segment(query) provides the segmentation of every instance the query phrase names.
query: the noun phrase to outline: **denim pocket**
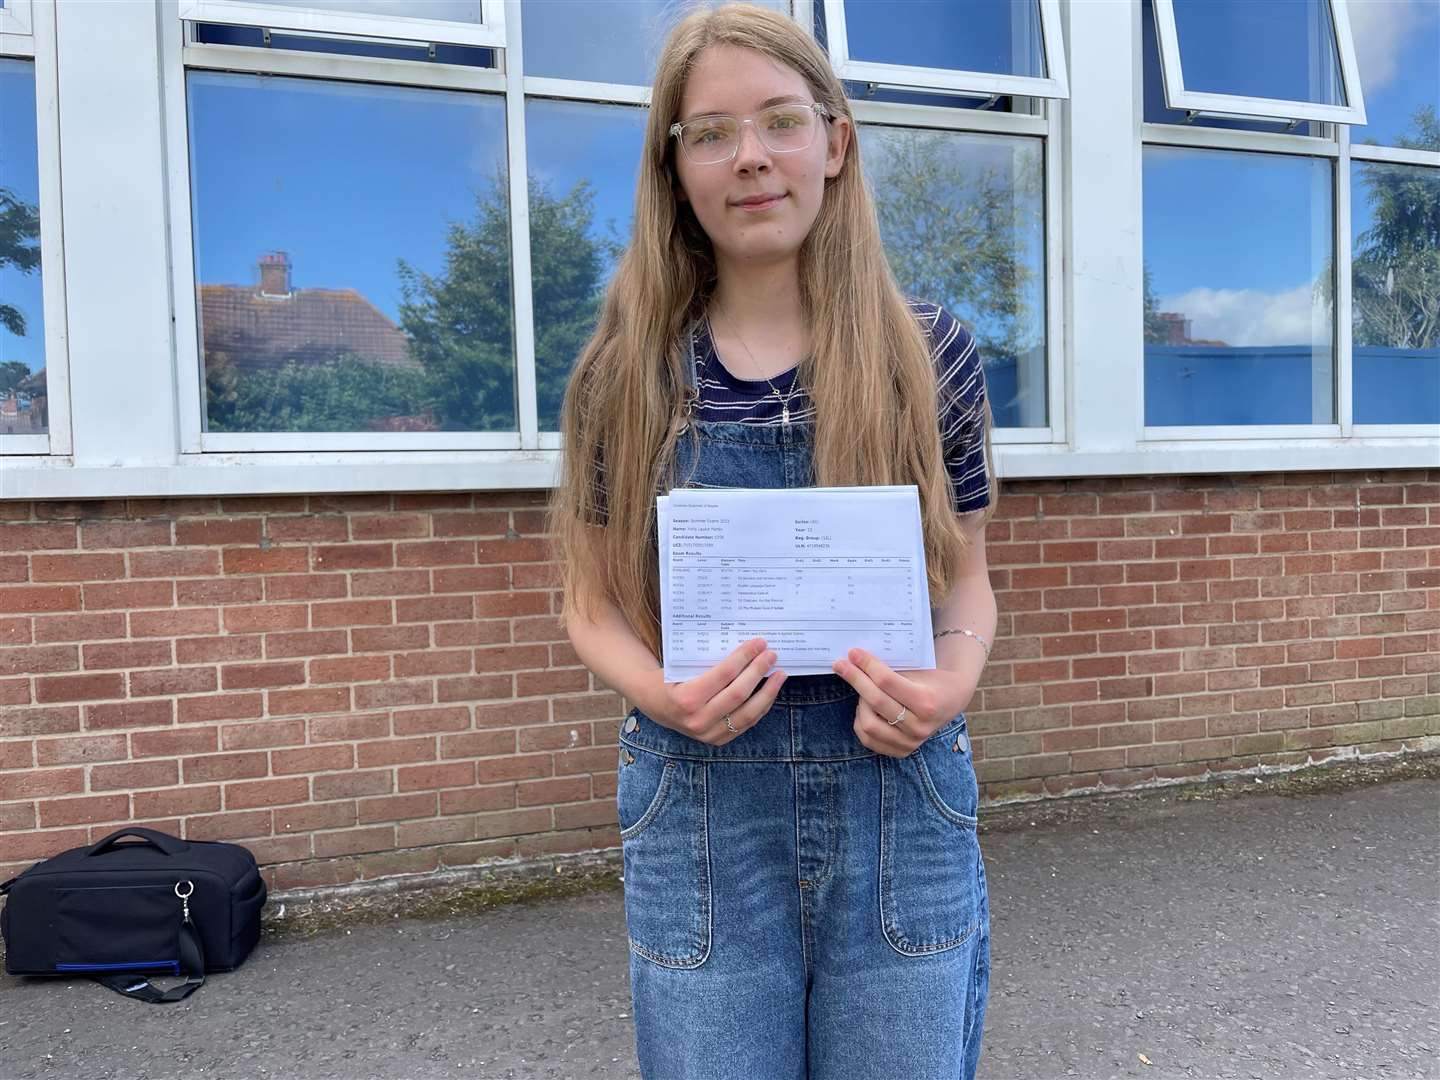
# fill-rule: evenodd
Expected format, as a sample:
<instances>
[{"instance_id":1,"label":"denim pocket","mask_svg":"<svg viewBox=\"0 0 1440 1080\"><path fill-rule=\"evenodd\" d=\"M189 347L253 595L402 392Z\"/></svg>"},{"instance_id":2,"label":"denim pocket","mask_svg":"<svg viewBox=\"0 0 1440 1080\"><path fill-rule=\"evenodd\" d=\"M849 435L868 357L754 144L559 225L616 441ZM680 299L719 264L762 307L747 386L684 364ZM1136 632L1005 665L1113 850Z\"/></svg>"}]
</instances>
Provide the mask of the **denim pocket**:
<instances>
[{"instance_id":1,"label":"denim pocket","mask_svg":"<svg viewBox=\"0 0 1440 1080\"><path fill-rule=\"evenodd\" d=\"M981 926L982 892L977 825L978 789L963 720L930 738L906 759L878 757L881 773L880 915L886 940L899 953L920 956L953 948L968 940Z\"/></svg>"},{"instance_id":2,"label":"denim pocket","mask_svg":"<svg viewBox=\"0 0 1440 1080\"><path fill-rule=\"evenodd\" d=\"M668 757L622 745L617 797L623 849L625 910L630 946L635 953L663 967L696 968L709 956L711 936L711 897L706 806L706 764Z\"/></svg>"}]
</instances>

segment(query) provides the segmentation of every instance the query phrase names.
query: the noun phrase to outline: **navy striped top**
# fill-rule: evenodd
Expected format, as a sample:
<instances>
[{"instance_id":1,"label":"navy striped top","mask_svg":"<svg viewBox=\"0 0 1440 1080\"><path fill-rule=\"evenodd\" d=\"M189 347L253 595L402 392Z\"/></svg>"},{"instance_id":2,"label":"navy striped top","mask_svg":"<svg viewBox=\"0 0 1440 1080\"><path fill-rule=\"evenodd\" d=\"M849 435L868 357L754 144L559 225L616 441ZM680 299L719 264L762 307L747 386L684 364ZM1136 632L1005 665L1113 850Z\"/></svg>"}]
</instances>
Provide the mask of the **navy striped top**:
<instances>
[{"instance_id":1,"label":"navy striped top","mask_svg":"<svg viewBox=\"0 0 1440 1080\"><path fill-rule=\"evenodd\" d=\"M989 503L989 480L984 447L985 386L982 363L973 336L940 305L910 300L910 308L930 339L937 376L940 429L946 469L954 487L956 512L982 511ZM815 408L804 387L795 385L798 368L792 368L768 381L739 379L729 371L716 351L707 320L700 322L695 333L698 403L697 420L773 426L783 423L782 406L787 400L791 423L814 422Z\"/></svg>"}]
</instances>

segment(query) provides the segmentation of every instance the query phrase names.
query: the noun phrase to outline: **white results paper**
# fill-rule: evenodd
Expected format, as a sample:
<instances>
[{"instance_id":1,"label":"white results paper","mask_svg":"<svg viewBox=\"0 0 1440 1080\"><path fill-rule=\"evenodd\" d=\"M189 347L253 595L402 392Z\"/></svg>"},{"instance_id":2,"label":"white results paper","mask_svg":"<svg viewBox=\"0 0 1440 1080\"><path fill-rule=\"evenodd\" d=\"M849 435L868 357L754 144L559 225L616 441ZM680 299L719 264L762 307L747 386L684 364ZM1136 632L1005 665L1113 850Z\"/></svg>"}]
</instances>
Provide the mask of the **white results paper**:
<instances>
[{"instance_id":1,"label":"white results paper","mask_svg":"<svg viewBox=\"0 0 1440 1080\"><path fill-rule=\"evenodd\" d=\"M664 668L666 682L685 681L712 667L746 640L761 636L777 654L776 667L790 674L830 674L833 662L853 647L865 648L897 671L934 668L934 649L918 491L914 486L780 489L677 489L657 499Z\"/></svg>"}]
</instances>

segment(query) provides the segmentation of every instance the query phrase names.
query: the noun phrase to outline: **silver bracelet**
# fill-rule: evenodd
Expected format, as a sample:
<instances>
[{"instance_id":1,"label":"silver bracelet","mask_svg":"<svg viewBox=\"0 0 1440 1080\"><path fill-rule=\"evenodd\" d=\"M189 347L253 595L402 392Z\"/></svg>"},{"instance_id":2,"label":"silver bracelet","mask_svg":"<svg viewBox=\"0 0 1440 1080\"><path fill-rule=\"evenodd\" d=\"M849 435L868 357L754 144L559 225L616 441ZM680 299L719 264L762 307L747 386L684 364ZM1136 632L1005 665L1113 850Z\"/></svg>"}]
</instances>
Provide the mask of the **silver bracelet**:
<instances>
[{"instance_id":1,"label":"silver bracelet","mask_svg":"<svg viewBox=\"0 0 1440 1080\"><path fill-rule=\"evenodd\" d=\"M961 634L971 638L978 642L988 655L992 647L985 637L968 628L947 628L934 634L935 641L949 634Z\"/></svg>"}]
</instances>

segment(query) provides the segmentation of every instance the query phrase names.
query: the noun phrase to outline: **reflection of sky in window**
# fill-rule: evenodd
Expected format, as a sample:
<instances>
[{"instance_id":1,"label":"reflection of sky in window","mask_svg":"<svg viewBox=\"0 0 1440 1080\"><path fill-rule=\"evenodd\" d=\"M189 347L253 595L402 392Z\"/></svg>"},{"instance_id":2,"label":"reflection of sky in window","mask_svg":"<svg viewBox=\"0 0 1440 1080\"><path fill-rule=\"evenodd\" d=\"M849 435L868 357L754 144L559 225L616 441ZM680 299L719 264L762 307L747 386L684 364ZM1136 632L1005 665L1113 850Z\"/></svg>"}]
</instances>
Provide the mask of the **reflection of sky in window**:
<instances>
[{"instance_id":1,"label":"reflection of sky in window","mask_svg":"<svg viewBox=\"0 0 1440 1080\"><path fill-rule=\"evenodd\" d=\"M1318 288L1332 255L1331 163L1328 159L1150 146L1143 151L1144 255L1161 324L1146 343L1145 414L1148 425L1306 423L1333 422L1332 313L1325 291Z\"/></svg>"},{"instance_id":2,"label":"reflection of sky in window","mask_svg":"<svg viewBox=\"0 0 1440 1080\"><path fill-rule=\"evenodd\" d=\"M623 244L628 242L635 192L635 183L647 116L645 108L531 99L526 104L527 157L531 179L544 183L556 199L565 196L580 180L587 180L594 192L594 225L591 233L597 238L612 236Z\"/></svg>"},{"instance_id":3,"label":"reflection of sky in window","mask_svg":"<svg viewBox=\"0 0 1440 1080\"><path fill-rule=\"evenodd\" d=\"M1310 0L1301 4L1291 0L1173 0L1184 82L1186 90L1282 100L1343 104L1344 97L1328 0Z\"/></svg>"},{"instance_id":4,"label":"reflection of sky in window","mask_svg":"<svg viewBox=\"0 0 1440 1080\"><path fill-rule=\"evenodd\" d=\"M489 193L506 160L503 100L495 95L284 78L195 72L189 75L191 158L198 283L247 284L258 281L257 259L269 249L289 252L296 288L353 288L394 321L401 298L396 266L399 258L431 274L443 269L447 221L476 219L476 192Z\"/></svg>"},{"instance_id":5,"label":"reflection of sky in window","mask_svg":"<svg viewBox=\"0 0 1440 1080\"><path fill-rule=\"evenodd\" d=\"M0 58L0 153L0 186L20 201L36 208L39 204L36 111L33 62ZM40 272L25 274L9 263L0 267L0 302L17 309L25 318L26 332L24 337L16 337L0 324L0 363L18 361L35 371L44 366L44 323Z\"/></svg>"},{"instance_id":6,"label":"reflection of sky in window","mask_svg":"<svg viewBox=\"0 0 1440 1080\"><path fill-rule=\"evenodd\" d=\"M1034 0L972 0L968 3L937 3L933 0L845 0L846 28L850 58L855 60L957 70L1041 77L1045 76L1038 7Z\"/></svg>"},{"instance_id":7,"label":"reflection of sky in window","mask_svg":"<svg viewBox=\"0 0 1440 1080\"><path fill-rule=\"evenodd\" d=\"M288 8L311 9L368 16L400 16L472 23L481 23L480 0L248 0L248 2Z\"/></svg>"},{"instance_id":8,"label":"reflection of sky in window","mask_svg":"<svg viewBox=\"0 0 1440 1080\"><path fill-rule=\"evenodd\" d=\"M526 75L649 86L666 33L696 5L695 0L523 0L522 9L525 71ZM788 12L787 0L761 0L763 5Z\"/></svg>"},{"instance_id":9,"label":"reflection of sky in window","mask_svg":"<svg viewBox=\"0 0 1440 1080\"><path fill-rule=\"evenodd\" d=\"M1184 124L1188 126L1236 130L1252 130L1272 132L1281 130L1303 135L1320 136L1322 129L1318 123L1305 122L1292 127L1286 121L1265 121L1203 116L1188 118L1184 110L1168 109L1158 48L1152 0L1142 0L1143 111L1145 123L1160 123Z\"/></svg>"},{"instance_id":10,"label":"reflection of sky in window","mask_svg":"<svg viewBox=\"0 0 1440 1080\"><path fill-rule=\"evenodd\" d=\"M1149 146L1143 156L1144 256L1156 295L1166 299L1205 289L1241 290L1258 302L1297 289L1309 289L1329 253L1331 222L1329 160Z\"/></svg>"},{"instance_id":11,"label":"reflection of sky in window","mask_svg":"<svg viewBox=\"0 0 1440 1080\"><path fill-rule=\"evenodd\" d=\"M1368 124L1351 128L1353 141L1395 145L1399 135L1415 136L1419 133L1413 121L1416 110L1427 104L1440 111L1440 5L1431 0L1387 0L1383 2L1351 3L1349 11Z\"/></svg>"}]
</instances>

